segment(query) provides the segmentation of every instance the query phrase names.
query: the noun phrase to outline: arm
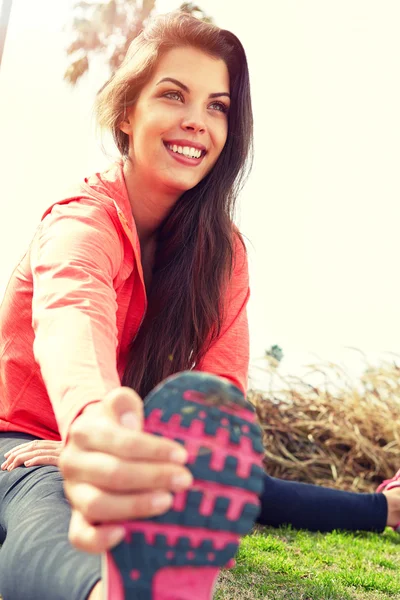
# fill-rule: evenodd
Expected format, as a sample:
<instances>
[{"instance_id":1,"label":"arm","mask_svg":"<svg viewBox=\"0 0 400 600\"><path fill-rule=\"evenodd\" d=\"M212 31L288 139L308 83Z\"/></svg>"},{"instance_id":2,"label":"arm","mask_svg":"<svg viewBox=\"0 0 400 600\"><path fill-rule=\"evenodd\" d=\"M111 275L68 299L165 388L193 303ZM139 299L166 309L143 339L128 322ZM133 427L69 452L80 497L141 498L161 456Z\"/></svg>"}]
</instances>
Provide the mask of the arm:
<instances>
[{"instance_id":1,"label":"arm","mask_svg":"<svg viewBox=\"0 0 400 600\"><path fill-rule=\"evenodd\" d=\"M116 321L117 305L113 282L122 259L122 251L119 236L111 218L99 201L83 198L66 204L56 205L43 221L31 245L31 266L33 281L32 322L35 334L33 350L56 416L61 435L64 440L71 423L87 404L101 399L112 389L120 386L116 363L117 330Z\"/></svg>"},{"instance_id":2,"label":"arm","mask_svg":"<svg viewBox=\"0 0 400 600\"><path fill-rule=\"evenodd\" d=\"M246 395L247 391L247 382L249 359L249 334L246 308L250 293L249 286L248 266L246 252L241 241L237 236L235 249L234 268L231 281L227 291L224 304L225 308L225 316L220 336L214 341L200 362L196 366L196 370L209 372L227 378Z\"/></svg>"},{"instance_id":3,"label":"arm","mask_svg":"<svg viewBox=\"0 0 400 600\"><path fill-rule=\"evenodd\" d=\"M35 334L34 353L49 395L65 445L55 458L63 476L65 493L72 507L69 540L82 551L101 552L115 545L125 534L125 530L111 523L161 514L171 506L173 498L170 492L188 488L192 480L190 473L183 465L188 456L178 443L142 432L143 402L132 389L121 387L116 365L117 329L116 321L117 303L113 284L122 259L122 249L117 230L104 207L94 199L85 198L63 205L56 205L43 222L31 246L31 263L33 278L32 320ZM19 455L6 457L7 468L20 459ZM176 475L186 475L186 482L175 483ZM170 454L178 449L179 456Z\"/></svg>"}]
</instances>

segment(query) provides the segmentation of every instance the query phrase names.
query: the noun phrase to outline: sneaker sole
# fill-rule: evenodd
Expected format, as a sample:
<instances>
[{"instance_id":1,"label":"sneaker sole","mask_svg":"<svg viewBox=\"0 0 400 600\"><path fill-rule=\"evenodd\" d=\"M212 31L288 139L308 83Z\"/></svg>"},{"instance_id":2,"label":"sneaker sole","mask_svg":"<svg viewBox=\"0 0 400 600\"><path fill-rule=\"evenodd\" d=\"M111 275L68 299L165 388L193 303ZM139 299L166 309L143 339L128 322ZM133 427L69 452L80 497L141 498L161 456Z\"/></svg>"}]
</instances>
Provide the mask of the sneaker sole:
<instances>
[{"instance_id":1,"label":"sneaker sole","mask_svg":"<svg viewBox=\"0 0 400 600\"><path fill-rule=\"evenodd\" d=\"M262 467L263 449L261 431L257 424L254 409L244 398L240 390L226 380L207 374L189 371L169 378L151 392L145 402L145 431L175 440L185 446L189 456L187 466L194 476L194 483L190 489L175 494L172 509L160 516L123 523L126 531L125 539L103 557L103 577L106 600L210 600L221 567L231 566L239 544L240 537L251 530L260 510L259 496L263 487L264 471Z\"/></svg>"},{"instance_id":2,"label":"sneaker sole","mask_svg":"<svg viewBox=\"0 0 400 600\"><path fill-rule=\"evenodd\" d=\"M382 492L386 490L389 490L395 487L400 487L400 469L394 476L393 478L386 480L385 480L377 487L376 492Z\"/></svg>"}]
</instances>

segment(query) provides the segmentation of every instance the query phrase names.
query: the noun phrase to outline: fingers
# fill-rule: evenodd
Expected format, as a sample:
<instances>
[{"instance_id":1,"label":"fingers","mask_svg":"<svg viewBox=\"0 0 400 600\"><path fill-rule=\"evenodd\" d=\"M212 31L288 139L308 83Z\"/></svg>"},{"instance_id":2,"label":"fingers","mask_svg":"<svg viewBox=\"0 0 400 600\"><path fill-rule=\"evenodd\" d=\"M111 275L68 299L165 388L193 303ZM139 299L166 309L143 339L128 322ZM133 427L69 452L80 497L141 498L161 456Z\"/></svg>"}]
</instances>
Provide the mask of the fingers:
<instances>
[{"instance_id":1,"label":"fingers","mask_svg":"<svg viewBox=\"0 0 400 600\"><path fill-rule=\"evenodd\" d=\"M187 451L182 445L175 441L139 431L132 430L119 424L114 424L110 419L102 418L96 420L96 427L88 427L85 419L78 420L70 427L69 442L81 450L105 452L123 459L130 459L152 461L170 461L183 465L188 459ZM68 443L62 454L64 454L69 445Z\"/></svg>"},{"instance_id":2,"label":"fingers","mask_svg":"<svg viewBox=\"0 0 400 600\"><path fill-rule=\"evenodd\" d=\"M188 459L188 454L182 445L172 440L144 433L143 428L143 403L139 396L130 388L120 387L109 392L103 401L91 404L86 407L81 416L76 419L70 428L66 447L75 447L83 450L104 452L125 459L132 459L152 461L169 461L184 464Z\"/></svg>"},{"instance_id":3,"label":"fingers","mask_svg":"<svg viewBox=\"0 0 400 600\"><path fill-rule=\"evenodd\" d=\"M1 467L4 470L12 471L14 469L22 465L28 466L49 465L53 465L58 466L59 455L54 454L50 454L51 451L46 449L42 450L38 450L20 454L16 457L14 459L12 455L5 461Z\"/></svg>"},{"instance_id":4,"label":"fingers","mask_svg":"<svg viewBox=\"0 0 400 600\"><path fill-rule=\"evenodd\" d=\"M161 463L123 460L112 455L95 452L84 452L78 453L67 448L60 458L59 465L65 480L76 483L87 482L103 490L110 490L123 493L146 490L165 489L173 491L180 491L190 486L193 482L193 478L189 470L182 466L167 462Z\"/></svg>"},{"instance_id":5,"label":"fingers","mask_svg":"<svg viewBox=\"0 0 400 600\"><path fill-rule=\"evenodd\" d=\"M107 394L103 401L106 412L115 423L120 423L126 427L137 430L141 430L143 427L143 402L139 395L131 388L123 386L112 390Z\"/></svg>"},{"instance_id":6,"label":"fingers","mask_svg":"<svg viewBox=\"0 0 400 600\"><path fill-rule=\"evenodd\" d=\"M96 487L85 483L71 485L67 483L64 485L66 496L74 499L73 507L83 518L88 523L104 523L142 518L146 518L159 515L165 512L172 506L173 500L173 496L168 491L162 490L155 492L146 492L131 494L106 493L101 491Z\"/></svg>"},{"instance_id":7,"label":"fingers","mask_svg":"<svg viewBox=\"0 0 400 600\"><path fill-rule=\"evenodd\" d=\"M44 465L50 465L59 467L58 466L59 456L53 455L48 455L44 456L41 456L35 457L24 462L25 467L30 467Z\"/></svg>"},{"instance_id":8,"label":"fingers","mask_svg":"<svg viewBox=\"0 0 400 600\"><path fill-rule=\"evenodd\" d=\"M4 455L6 459L1 465L1 469L10 471L23 464L27 466L44 465L53 465L57 466L59 456L61 451L62 443L57 441L45 440L35 440L33 441L18 445Z\"/></svg>"},{"instance_id":9,"label":"fingers","mask_svg":"<svg viewBox=\"0 0 400 600\"><path fill-rule=\"evenodd\" d=\"M73 509L69 530L69 539L72 545L83 551L93 553L102 553L116 545L125 537L125 531L122 526L102 525L93 525L86 521L82 515Z\"/></svg>"},{"instance_id":10,"label":"fingers","mask_svg":"<svg viewBox=\"0 0 400 600\"><path fill-rule=\"evenodd\" d=\"M110 392L102 401L89 404L69 428L67 441L60 455L58 464L64 479L64 488L73 511L70 530L70 541L77 548L90 552L102 552L119 542L112 535L124 536L121 530L117 530L109 523L158 515L168 510L174 501L171 492L189 488L194 480L190 471L183 466L188 459L188 453L182 445L174 441L143 432L143 402L131 388L120 387Z\"/></svg>"},{"instance_id":11,"label":"fingers","mask_svg":"<svg viewBox=\"0 0 400 600\"><path fill-rule=\"evenodd\" d=\"M26 442L22 444L16 446L4 454L5 459L11 455L12 454L20 452L18 451L23 451L27 449L31 449L37 446L41 440L36 439L30 442Z\"/></svg>"},{"instance_id":12,"label":"fingers","mask_svg":"<svg viewBox=\"0 0 400 600\"><path fill-rule=\"evenodd\" d=\"M24 443L16 446L6 453L4 455L5 459L12 454L19 454L20 452L24 452L28 450L41 449L47 448L48 449L57 449L62 447L62 442L50 440L35 439L29 442Z\"/></svg>"}]
</instances>

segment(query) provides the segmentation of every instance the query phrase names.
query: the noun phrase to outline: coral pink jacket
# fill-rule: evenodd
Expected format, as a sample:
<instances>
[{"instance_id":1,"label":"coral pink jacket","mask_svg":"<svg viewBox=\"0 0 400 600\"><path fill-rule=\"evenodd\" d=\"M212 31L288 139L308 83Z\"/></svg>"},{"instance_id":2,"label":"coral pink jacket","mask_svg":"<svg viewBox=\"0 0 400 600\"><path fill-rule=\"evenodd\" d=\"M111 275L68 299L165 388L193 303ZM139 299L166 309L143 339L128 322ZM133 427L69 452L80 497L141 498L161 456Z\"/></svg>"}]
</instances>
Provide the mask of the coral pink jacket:
<instances>
[{"instance_id":1,"label":"coral pink jacket","mask_svg":"<svg viewBox=\"0 0 400 600\"><path fill-rule=\"evenodd\" d=\"M102 398L112 389L119 386L127 361L129 343L137 333L146 311L146 295L141 264L139 241L123 176L122 163L118 162L103 174L97 174L85 180L76 194L52 205L44 214L27 252L11 276L0 311L0 430L25 432L43 438L56 440L65 439L71 423L87 404ZM226 317L221 333L196 369L224 376L246 392L249 354L246 309L249 293L247 259L241 244L237 243L234 273L226 300Z\"/></svg>"}]
</instances>

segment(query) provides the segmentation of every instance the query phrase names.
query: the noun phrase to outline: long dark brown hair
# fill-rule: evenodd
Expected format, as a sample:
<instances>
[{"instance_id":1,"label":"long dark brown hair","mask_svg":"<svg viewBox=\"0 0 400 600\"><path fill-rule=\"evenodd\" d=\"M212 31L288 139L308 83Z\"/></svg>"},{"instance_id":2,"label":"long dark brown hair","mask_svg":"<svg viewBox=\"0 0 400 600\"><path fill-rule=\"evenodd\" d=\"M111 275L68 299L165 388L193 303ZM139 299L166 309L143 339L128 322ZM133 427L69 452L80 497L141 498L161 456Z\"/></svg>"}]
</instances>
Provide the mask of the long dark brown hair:
<instances>
[{"instance_id":1,"label":"long dark brown hair","mask_svg":"<svg viewBox=\"0 0 400 600\"><path fill-rule=\"evenodd\" d=\"M232 33L183 13L175 12L156 17L132 43L122 65L100 92L97 99L97 112L99 124L111 129L117 146L123 156L128 156L129 137L118 128L126 113L126 108L135 103L143 87L150 79L159 58L169 49L184 46L194 47L223 60L229 71L231 101L228 118L228 137L222 152L212 170L193 188L183 193L159 228L151 288L149 295L147 312L137 336L132 342L122 384L132 387L143 397L168 375L195 367L220 333L224 315L224 298L234 266L235 244L244 242L232 223L236 198L251 165L253 124L248 68L244 50L238 38Z\"/></svg>"}]
</instances>

